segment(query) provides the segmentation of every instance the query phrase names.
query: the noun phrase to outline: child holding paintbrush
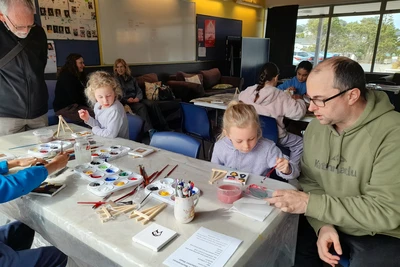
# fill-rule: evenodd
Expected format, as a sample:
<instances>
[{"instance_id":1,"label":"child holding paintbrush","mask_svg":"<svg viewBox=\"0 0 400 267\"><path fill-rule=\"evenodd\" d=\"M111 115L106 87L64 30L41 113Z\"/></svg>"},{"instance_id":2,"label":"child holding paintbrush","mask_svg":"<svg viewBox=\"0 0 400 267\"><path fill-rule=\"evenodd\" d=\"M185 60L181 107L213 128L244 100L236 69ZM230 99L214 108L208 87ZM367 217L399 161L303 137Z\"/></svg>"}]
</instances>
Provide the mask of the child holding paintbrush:
<instances>
[{"instance_id":1,"label":"child holding paintbrush","mask_svg":"<svg viewBox=\"0 0 400 267\"><path fill-rule=\"evenodd\" d=\"M285 158L280 150L273 141L262 138L260 124L258 115L255 109L252 105L247 105L242 102L232 101L228 106L223 117L223 131L215 145L212 157L211 162L234 169L252 173L258 175L265 175L273 168L275 168L277 175L287 180L298 177L300 172L298 165L290 162Z\"/></svg>"}]
</instances>

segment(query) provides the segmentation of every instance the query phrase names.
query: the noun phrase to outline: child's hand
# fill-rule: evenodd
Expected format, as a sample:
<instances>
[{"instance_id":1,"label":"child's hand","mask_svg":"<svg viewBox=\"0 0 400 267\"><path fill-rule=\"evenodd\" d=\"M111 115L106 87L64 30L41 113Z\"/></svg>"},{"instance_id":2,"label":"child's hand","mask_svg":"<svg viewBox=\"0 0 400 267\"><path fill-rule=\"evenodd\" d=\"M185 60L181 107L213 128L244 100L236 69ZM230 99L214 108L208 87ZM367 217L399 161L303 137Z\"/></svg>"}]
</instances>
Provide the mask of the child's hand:
<instances>
[{"instance_id":1,"label":"child's hand","mask_svg":"<svg viewBox=\"0 0 400 267\"><path fill-rule=\"evenodd\" d=\"M88 121L90 116L89 115L88 111L83 109L80 109L78 112L79 116L82 120L86 122Z\"/></svg>"},{"instance_id":2,"label":"child's hand","mask_svg":"<svg viewBox=\"0 0 400 267\"><path fill-rule=\"evenodd\" d=\"M56 170L64 168L67 164L69 159L69 153L63 152L61 153L60 153L56 156L53 158L51 162L45 165L45 166L47 169L49 174L55 172Z\"/></svg>"},{"instance_id":3,"label":"child's hand","mask_svg":"<svg viewBox=\"0 0 400 267\"><path fill-rule=\"evenodd\" d=\"M285 158L277 158L276 163L276 169L278 170L282 173L287 175L291 173L291 168L289 164L289 160Z\"/></svg>"}]
</instances>

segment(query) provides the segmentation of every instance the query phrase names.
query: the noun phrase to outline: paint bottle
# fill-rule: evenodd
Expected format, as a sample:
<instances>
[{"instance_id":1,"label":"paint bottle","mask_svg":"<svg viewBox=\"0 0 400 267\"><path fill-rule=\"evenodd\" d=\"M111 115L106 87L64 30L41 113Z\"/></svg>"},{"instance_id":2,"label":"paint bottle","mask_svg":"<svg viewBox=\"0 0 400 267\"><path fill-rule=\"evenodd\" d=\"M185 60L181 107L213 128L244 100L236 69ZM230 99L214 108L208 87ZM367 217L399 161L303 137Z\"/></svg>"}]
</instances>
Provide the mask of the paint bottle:
<instances>
[{"instance_id":1,"label":"paint bottle","mask_svg":"<svg viewBox=\"0 0 400 267\"><path fill-rule=\"evenodd\" d=\"M90 144L86 138L87 137L78 137L80 138L76 138L76 141L74 146L75 154L76 159L78 164L82 164L91 162L91 155Z\"/></svg>"}]
</instances>

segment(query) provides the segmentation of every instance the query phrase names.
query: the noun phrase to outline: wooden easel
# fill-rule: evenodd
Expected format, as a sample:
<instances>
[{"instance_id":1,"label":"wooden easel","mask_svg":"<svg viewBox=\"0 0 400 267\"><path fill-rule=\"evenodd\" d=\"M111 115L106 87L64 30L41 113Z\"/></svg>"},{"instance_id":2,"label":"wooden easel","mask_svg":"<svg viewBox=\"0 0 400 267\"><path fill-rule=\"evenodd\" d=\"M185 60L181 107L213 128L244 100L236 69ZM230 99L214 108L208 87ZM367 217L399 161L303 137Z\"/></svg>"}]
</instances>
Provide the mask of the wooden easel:
<instances>
[{"instance_id":1,"label":"wooden easel","mask_svg":"<svg viewBox=\"0 0 400 267\"><path fill-rule=\"evenodd\" d=\"M228 171L224 170L215 169L213 167L211 175L209 182L211 184L212 184L218 180L224 178L226 176L227 172Z\"/></svg>"},{"instance_id":2,"label":"wooden easel","mask_svg":"<svg viewBox=\"0 0 400 267\"><path fill-rule=\"evenodd\" d=\"M133 211L129 217L129 218L133 218L137 216L139 217L135 219L137 222L143 220L142 223L143 225L150 221L151 220L168 205L166 203L162 203L162 204L157 205L149 208L142 211L138 211L138 210Z\"/></svg>"},{"instance_id":3,"label":"wooden easel","mask_svg":"<svg viewBox=\"0 0 400 267\"><path fill-rule=\"evenodd\" d=\"M58 118L59 118L58 129L57 127L56 137L58 137L60 133L60 126L65 134L65 129L70 130L72 134L73 133L75 132L70 128L70 127L67 122L66 122L62 116L63 115L59 115Z\"/></svg>"},{"instance_id":4,"label":"wooden easel","mask_svg":"<svg viewBox=\"0 0 400 267\"><path fill-rule=\"evenodd\" d=\"M98 213L100 217L100 219L103 223L116 218L118 215L130 212L134 209L136 208L136 204L130 205L125 205L121 206L115 205L117 204L112 201L108 201L107 204L101 207L100 210L96 211L96 213Z\"/></svg>"}]
</instances>

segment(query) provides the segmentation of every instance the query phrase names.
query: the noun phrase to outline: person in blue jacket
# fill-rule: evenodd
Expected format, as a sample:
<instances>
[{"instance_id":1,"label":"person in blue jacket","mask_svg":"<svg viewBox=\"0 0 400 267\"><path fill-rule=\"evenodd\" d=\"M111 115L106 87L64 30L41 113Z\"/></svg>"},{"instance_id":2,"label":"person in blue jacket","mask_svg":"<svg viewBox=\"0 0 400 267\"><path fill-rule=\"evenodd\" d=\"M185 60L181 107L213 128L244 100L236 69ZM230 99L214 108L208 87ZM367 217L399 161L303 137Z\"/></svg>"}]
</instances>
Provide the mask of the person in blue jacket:
<instances>
[{"instance_id":1,"label":"person in blue jacket","mask_svg":"<svg viewBox=\"0 0 400 267\"><path fill-rule=\"evenodd\" d=\"M0 266L15 267L32 267L36 266L47 267L66 266L68 257L63 253L53 246L30 249L32 244L35 232L26 225L18 221L16 221L0 227ZM67 153L61 153L48 163L43 160L36 158L18 159L0 162L0 203L4 203L19 197L28 193L41 184L47 177L51 173L66 166L68 162L69 157ZM35 166L24 169L12 174L7 174L9 169L20 166L23 167L35 165L40 163L44 166Z\"/></svg>"},{"instance_id":2,"label":"person in blue jacket","mask_svg":"<svg viewBox=\"0 0 400 267\"><path fill-rule=\"evenodd\" d=\"M304 61L300 62L296 69L296 76L291 79L286 81L278 86L276 87L281 90L286 90L293 91L295 98L298 98L298 96L302 96L307 93L306 92L306 81L310 72L311 72L312 68L312 63L308 61Z\"/></svg>"}]
</instances>

